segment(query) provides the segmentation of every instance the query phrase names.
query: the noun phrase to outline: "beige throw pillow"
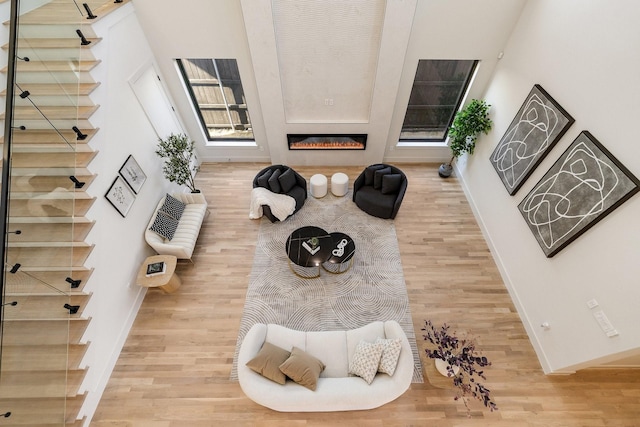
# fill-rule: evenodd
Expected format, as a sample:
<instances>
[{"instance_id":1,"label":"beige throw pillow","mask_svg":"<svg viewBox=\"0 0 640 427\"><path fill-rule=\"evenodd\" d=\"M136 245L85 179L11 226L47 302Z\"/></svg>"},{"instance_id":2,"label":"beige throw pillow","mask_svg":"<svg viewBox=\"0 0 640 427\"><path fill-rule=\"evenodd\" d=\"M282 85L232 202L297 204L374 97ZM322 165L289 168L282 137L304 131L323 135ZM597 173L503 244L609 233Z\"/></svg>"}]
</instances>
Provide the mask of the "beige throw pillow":
<instances>
[{"instance_id":1,"label":"beige throw pillow","mask_svg":"<svg viewBox=\"0 0 640 427\"><path fill-rule=\"evenodd\" d=\"M278 368L282 363L289 358L290 352L274 345L268 342L264 342L263 346L256 356L246 364L247 367L269 379L279 384L285 384L286 380L286 375Z\"/></svg>"},{"instance_id":2,"label":"beige throw pillow","mask_svg":"<svg viewBox=\"0 0 640 427\"><path fill-rule=\"evenodd\" d=\"M321 361L300 349L296 347L293 347L290 357L282 363L279 367L283 374L290 378L297 383L311 390L315 391L320 373L324 370L325 366Z\"/></svg>"}]
</instances>

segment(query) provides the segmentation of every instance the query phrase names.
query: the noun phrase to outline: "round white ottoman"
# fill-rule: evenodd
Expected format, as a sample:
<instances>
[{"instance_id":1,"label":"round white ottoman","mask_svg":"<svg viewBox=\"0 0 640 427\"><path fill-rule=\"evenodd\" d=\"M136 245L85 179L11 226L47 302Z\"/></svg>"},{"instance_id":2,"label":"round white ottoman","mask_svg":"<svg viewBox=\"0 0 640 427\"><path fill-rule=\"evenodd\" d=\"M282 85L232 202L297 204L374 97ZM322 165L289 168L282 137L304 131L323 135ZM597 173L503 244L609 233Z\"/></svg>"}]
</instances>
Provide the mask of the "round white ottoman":
<instances>
[{"instance_id":1,"label":"round white ottoman","mask_svg":"<svg viewBox=\"0 0 640 427\"><path fill-rule=\"evenodd\" d=\"M328 181L326 176L321 174L314 174L310 180L310 192L312 196L316 198L320 198L324 197L327 193L327 181Z\"/></svg>"},{"instance_id":2,"label":"round white ottoman","mask_svg":"<svg viewBox=\"0 0 640 427\"><path fill-rule=\"evenodd\" d=\"M333 195L340 197L345 195L348 191L349 179L347 175L343 173L336 173L332 175L331 182L331 191Z\"/></svg>"}]
</instances>

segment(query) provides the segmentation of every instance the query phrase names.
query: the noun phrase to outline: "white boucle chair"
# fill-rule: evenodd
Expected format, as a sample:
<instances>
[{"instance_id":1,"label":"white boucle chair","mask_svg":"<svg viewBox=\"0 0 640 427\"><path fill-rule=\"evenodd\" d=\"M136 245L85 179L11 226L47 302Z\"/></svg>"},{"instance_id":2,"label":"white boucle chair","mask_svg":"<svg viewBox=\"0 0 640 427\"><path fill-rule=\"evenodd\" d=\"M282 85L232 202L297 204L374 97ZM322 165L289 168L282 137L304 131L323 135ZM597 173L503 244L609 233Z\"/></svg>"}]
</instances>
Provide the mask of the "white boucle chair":
<instances>
[{"instance_id":1,"label":"white boucle chair","mask_svg":"<svg viewBox=\"0 0 640 427\"><path fill-rule=\"evenodd\" d=\"M356 329L345 331L306 332L294 330L275 324L254 324L242 341L237 360L238 377L241 388L248 397L257 403L274 410L284 412L318 412L364 410L375 408L394 400L403 394L411 384L414 368L413 354L405 333L396 321L377 321ZM291 381L281 385L266 378L245 366L259 351L265 341L289 351L295 346L321 360L327 366L318 378L317 389L313 391ZM402 347L395 372L392 377L386 374L378 373L370 385L364 379L348 375L349 364L360 341L374 342L378 338L401 338Z\"/></svg>"},{"instance_id":2,"label":"white boucle chair","mask_svg":"<svg viewBox=\"0 0 640 427\"><path fill-rule=\"evenodd\" d=\"M156 216L159 209L164 203L165 197L162 197L155 209L145 230L144 236L147 243L160 255L173 255L180 259L186 259L191 260L197 239L203 222L206 215L208 206L205 197L202 193L175 193L170 195L186 204L185 210L179 220L179 224L172 239L169 240L150 230L149 229L154 222Z\"/></svg>"}]
</instances>

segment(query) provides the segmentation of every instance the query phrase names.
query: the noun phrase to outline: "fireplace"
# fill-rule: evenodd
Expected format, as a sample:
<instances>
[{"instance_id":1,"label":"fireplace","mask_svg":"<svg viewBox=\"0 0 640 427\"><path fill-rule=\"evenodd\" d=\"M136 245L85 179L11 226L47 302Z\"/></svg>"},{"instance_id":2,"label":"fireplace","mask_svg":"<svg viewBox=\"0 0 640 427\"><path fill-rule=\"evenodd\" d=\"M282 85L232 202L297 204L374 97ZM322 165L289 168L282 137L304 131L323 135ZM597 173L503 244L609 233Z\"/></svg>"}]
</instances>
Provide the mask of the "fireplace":
<instances>
[{"instance_id":1,"label":"fireplace","mask_svg":"<svg viewBox=\"0 0 640 427\"><path fill-rule=\"evenodd\" d=\"M366 146L367 134L287 134L287 137L289 150L365 150Z\"/></svg>"}]
</instances>

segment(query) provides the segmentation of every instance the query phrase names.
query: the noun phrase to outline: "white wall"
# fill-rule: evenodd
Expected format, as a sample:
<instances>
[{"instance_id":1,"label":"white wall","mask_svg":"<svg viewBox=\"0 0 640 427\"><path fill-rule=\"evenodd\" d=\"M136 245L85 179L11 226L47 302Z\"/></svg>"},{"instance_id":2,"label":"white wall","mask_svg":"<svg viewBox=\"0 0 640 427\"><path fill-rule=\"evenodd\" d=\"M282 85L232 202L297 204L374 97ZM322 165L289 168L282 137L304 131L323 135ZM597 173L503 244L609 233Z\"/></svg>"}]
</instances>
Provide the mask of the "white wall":
<instances>
[{"instance_id":1,"label":"white wall","mask_svg":"<svg viewBox=\"0 0 640 427\"><path fill-rule=\"evenodd\" d=\"M637 82L637 71L640 67L640 5L634 0L607 1L603 0L537 0L528 2L486 92L486 100L493 105L494 129L491 134L480 139L474 156L457 163L470 201L475 210L507 284L546 372L567 372L640 354L640 315L637 308L640 297L640 222L640 196L636 195L552 258L546 258L516 207L553 163L582 130L588 130L634 174L640 177L640 146L635 125L640 114L640 86ZM528 179L515 196L509 196L489 161L490 155L534 83L541 84L576 120L567 133ZM592 313L598 309L603 310L620 334L608 339L596 322ZM600 306L589 310L586 302L595 298ZM546 331L539 325L549 321L550 329Z\"/></svg>"},{"instance_id":2,"label":"white wall","mask_svg":"<svg viewBox=\"0 0 640 427\"><path fill-rule=\"evenodd\" d=\"M200 161L247 161L270 162L269 148L257 91L239 0L210 0L205 2L196 0L182 0L178 7L175 1L165 0L136 0L134 4L140 23L146 34L160 70L178 111L182 112L181 116L187 133L196 142ZM224 147L205 147L206 138L201 129L184 88L175 65L175 58L236 58L249 110L257 145L236 148Z\"/></svg>"},{"instance_id":3,"label":"white wall","mask_svg":"<svg viewBox=\"0 0 640 427\"><path fill-rule=\"evenodd\" d=\"M472 96L479 96L485 89L500 52L504 46L526 0L385 0L385 12L372 92L344 94L342 80L322 81L323 98L342 100L350 97L371 96L369 120L342 118L336 120L302 123L286 119L285 106L291 100L283 98L281 69L278 63L275 28L271 0L218 0L210 1L184 0L177 9L174 2L167 0L135 0L141 24L149 38L155 56L178 108L182 111L187 131L198 142L200 158L204 161L263 161L296 165L363 165L382 161L405 162L441 161L448 158L449 150L441 144L432 147L394 149L399 135L416 69L418 59L481 59L482 65L472 89ZM237 58L250 113L257 146L231 149L227 147L204 147L205 140L174 66L174 58ZM368 133L366 151L289 151L286 142L286 133ZM327 106L320 102L316 109L318 118L328 117ZM335 68L341 68L340 55L335 54ZM306 2L292 2L291 7L299 7ZM305 116L313 116L311 108ZM316 85L319 79L309 79ZM351 40L344 39L345 47Z\"/></svg>"},{"instance_id":4,"label":"white wall","mask_svg":"<svg viewBox=\"0 0 640 427\"><path fill-rule=\"evenodd\" d=\"M398 141L419 59L443 59L476 60L480 61L475 78L469 90L468 99L481 98L498 61L498 56L503 50L523 8L526 0L419 0L413 22L397 96L387 101L395 103L386 141L385 160L389 162L438 162L450 159L450 151L446 143L431 143L429 147L396 146Z\"/></svg>"},{"instance_id":5,"label":"white wall","mask_svg":"<svg viewBox=\"0 0 640 427\"><path fill-rule=\"evenodd\" d=\"M95 269L84 290L93 294L82 315L93 318L82 340L92 342L82 363L89 368L81 390L89 392L80 414L90 418L98 403L145 294L145 289L136 285L135 281L138 269L143 260L153 252L143 239L144 230L158 201L165 191L172 190L161 173L161 162L154 152L158 137L128 83L129 78L152 61L151 50L139 25L131 4L127 4L91 26L103 40L92 48L92 53L103 62L92 72L95 80L102 83L92 94L93 100L101 106L91 119L93 125L101 129L91 141L92 147L99 152L88 168L97 176L86 192L98 198L86 216L97 221L86 241L96 245L85 265ZM125 219L103 197L129 154L133 155L148 177Z\"/></svg>"}]
</instances>

